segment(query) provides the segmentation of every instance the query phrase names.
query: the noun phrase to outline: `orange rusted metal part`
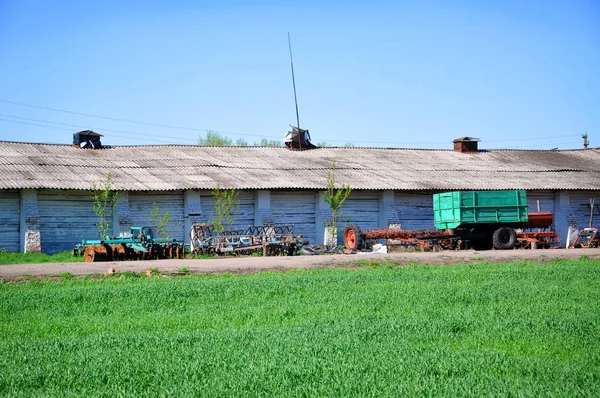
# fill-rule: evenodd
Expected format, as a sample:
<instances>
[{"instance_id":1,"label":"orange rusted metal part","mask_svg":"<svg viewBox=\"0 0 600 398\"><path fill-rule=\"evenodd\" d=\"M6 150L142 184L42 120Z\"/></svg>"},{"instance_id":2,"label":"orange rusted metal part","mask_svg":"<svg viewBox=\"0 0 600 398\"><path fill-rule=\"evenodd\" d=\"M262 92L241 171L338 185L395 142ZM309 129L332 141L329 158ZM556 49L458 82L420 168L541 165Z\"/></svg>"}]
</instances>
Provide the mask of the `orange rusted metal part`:
<instances>
[{"instance_id":1,"label":"orange rusted metal part","mask_svg":"<svg viewBox=\"0 0 600 398\"><path fill-rule=\"evenodd\" d=\"M517 232L517 243L516 248L520 248L525 249L534 247L534 246L541 249L556 248L560 246L560 239L558 235L555 231L546 231L542 232L528 231L523 232Z\"/></svg>"},{"instance_id":2,"label":"orange rusted metal part","mask_svg":"<svg viewBox=\"0 0 600 398\"><path fill-rule=\"evenodd\" d=\"M528 228L546 228L550 227L553 223L553 214L550 212L528 212L528 221L525 227Z\"/></svg>"},{"instance_id":3,"label":"orange rusted metal part","mask_svg":"<svg viewBox=\"0 0 600 398\"><path fill-rule=\"evenodd\" d=\"M84 254L85 262L111 261L112 257L112 248L107 245L94 245L86 247Z\"/></svg>"},{"instance_id":4,"label":"orange rusted metal part","mask_svg":"<svg viewBox=\"0 0 600 398\"><path fill-rule=\"evenodd\" d=\"M345 233L344 237L344 241L347 247L356 247L357 243L357 241L361 238L356 236L356 232L352 229L348 229Z\"/></svg>"},{"instance_id":5,"label":"orange rusted metal part","mask_svg":"<svg viewBox=\"0 0 600 398\"><path fill-rule=\"evenodd\" d=\"M365 239L379 239L412 240L420 240L437 237L446 236L450 236L451 234L449 230L410 230L412 231L390 228L367 230L363 232Z\"/></svg>"},{"instance_id":6,"label":"orange rusted metal part","mask_svg":"<svg viewBox=\"0 0 600 398\"><path fill-rule=\"evenodd\" d=\"M573 245L573 247L578 248L595 248L600 247L600 233L599 229L595 228L585 228L579 232L578 236Z\"/></svg>"}]
</instances>

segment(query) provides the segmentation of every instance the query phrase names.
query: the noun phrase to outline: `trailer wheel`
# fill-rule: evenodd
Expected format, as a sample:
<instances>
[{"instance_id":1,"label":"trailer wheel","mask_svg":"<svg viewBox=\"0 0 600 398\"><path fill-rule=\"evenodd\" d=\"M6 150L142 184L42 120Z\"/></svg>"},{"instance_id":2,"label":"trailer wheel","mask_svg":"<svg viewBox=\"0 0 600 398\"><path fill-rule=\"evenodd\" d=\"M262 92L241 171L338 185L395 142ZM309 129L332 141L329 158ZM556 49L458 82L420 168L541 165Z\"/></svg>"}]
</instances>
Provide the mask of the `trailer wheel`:
<instances>
[{"instance_id":1,"label":"trailer wheel","mask_svg":"<svg viewBox=\"0 0 600 398\"><path fill-rule=\"evenodd\" d=\"M495 249L502 250L509 250L514 248L517 241L517 237L516 233L513 228L509 227L500 227L494 231L492 238L493 245Z\"/></svg>"},{"instance_id":2,"label":"trailer wheel","mask_svg":"<svg viewBox=\"0 0 600 398\"><path fill-rule=\"evenodd\" d=\"M355 224L351 224L346 227L344 234L344 244L347 249L352 250L359 250L361 246L361 231L359 226Z\"/></svg>"}]
</instances>

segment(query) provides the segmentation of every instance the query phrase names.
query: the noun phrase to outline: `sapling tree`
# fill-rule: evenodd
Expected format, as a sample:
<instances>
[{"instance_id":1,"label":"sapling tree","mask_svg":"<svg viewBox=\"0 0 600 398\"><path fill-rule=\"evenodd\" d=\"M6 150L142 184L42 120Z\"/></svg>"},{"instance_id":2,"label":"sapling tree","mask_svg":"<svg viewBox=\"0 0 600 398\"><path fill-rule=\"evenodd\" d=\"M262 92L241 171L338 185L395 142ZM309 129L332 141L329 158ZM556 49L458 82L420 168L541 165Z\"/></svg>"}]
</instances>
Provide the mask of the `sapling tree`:
<instances>
[{"instance_id":1,"label":"sapling tree","mask_svg":"<svg viewBox=\"0 0 600 398\"><path fill-rule=\"evenodd\" d=\"M169 237L169 227L172 220L171 215L169 211L165 211L165 212L161 214L157 205L156 202L153 202L153 207L151 211L150 210L150 215L152 219L152 224L155 226L160 237L164 239Z\"/></svg>"},{"instance_id":2,"label":"sapling tree","mask_svg":"<svg viewBox=\"0 0 600 398\"><path fill-rule=\"evenodd\" d=\"M331 221L326 224L327 226L331 227L332 241L335 241L337 234L337 223L341 218L341 214L340 210L343 204L351 193L352 189L349 185L343 184L338 188L336 189L335 174L337 163L334 159L332 166L327 175L327 188L322 197L324 201L328 204L331 209L332 213Z\"/></svg>"},{"instance_id":3,"label":"sapling tree","mask_svg":"<svg viewBox=\"0 0 600 398\"><path fill-rule=\"evenodd\" d=\"M106 180L99 185L93 184L90 197L91 197L93 204L93 209L98 219L97 226L99 234L99 238L102 240L107 236L110 226L110 219L112 212L116 207L116 200L119 192L113 191L112 180L112 174L108 172Z\"/></svg>"},{"instance_id":4,"label":"sapling tree","mask_svg":"<svg viewBox=\"0 0 600 398\"><path fill-rule=\"evenodd\" d=\"M238 199L239 193L235 188L227 189L222 189L218 184L217 187L211 191L214 201L215 216L210 222L213 226L216 233L221 233L230 228L233 224L240 205Z\"/></svg>"}]
</instances>

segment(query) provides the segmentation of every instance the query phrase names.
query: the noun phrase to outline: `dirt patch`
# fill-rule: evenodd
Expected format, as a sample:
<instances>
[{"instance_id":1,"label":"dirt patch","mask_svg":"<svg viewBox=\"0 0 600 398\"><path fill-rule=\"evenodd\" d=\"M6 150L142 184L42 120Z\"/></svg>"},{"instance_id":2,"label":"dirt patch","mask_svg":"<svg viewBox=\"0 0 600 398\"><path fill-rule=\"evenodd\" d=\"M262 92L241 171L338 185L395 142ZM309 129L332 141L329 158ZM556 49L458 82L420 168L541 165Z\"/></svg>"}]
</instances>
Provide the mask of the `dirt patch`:
<instances>
[{"instance_id":1,"label":"dirt patch","mask_svg":"<svg viewBox=\"0 0 600 398\"><path fill-rule=\"evenodd\" d=\"M323 255L283 257L228 257L208 259L155 260L89 263L53 263L8 265L0 266L0 279L7 281L41 279L65 280L72 276L99 275L100 279L108 269L114 268L117 273L131 272L145 274L146 270L156 268L161 274L176 275L185 275L178 269L187 268L190 274L237 273L253 273L263 271L282 271L299 268L350 267L367 263L373 260L391 262L401 265L416 264L446 265L479 262L543 262L555 259L578 259L583 257L600 261L600 249L549 249L545 250L474 251L470 250L462 251L428 252L399 252L384 254Z\"/></svg>"}]
</instances>

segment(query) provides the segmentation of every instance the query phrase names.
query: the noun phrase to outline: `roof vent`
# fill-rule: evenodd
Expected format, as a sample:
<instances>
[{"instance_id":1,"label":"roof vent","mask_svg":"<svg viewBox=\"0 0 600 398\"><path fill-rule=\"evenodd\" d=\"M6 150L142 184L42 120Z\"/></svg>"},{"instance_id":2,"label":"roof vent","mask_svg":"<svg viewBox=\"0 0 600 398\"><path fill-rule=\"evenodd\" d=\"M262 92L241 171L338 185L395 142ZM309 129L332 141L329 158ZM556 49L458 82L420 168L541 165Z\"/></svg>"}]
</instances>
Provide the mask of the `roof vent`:
<instances>
[{"instance_id":1,"label":"roof vent","mask_svg":"<svg viewBox=\"0 0 600 398\"><path fill-rule=\"evenodd\" d=\"M287 148L293 150L301 150L314 149L319 148L310 142L310 138L311 139L309 131L291 125L289 126L293 129L287 133L284 138L284 142Z\"/></svg>"},{"instance_id":2,"label":"roof vent","mask_svg":"<svg viewBox=\"0 0 600 398\"><path fill-rule=\"evenodd\" d=\"M98 149L102 148L102 144L100 140L101 134L96 133L90 130L81 131L73 134L73 146L79 147L83 149Z\"/></svg>"},{"instance_id":3,"label":"roof vent","mask_svg":"<svg viewBox=\"0 0 600 398\"><path fill-rule=\"evenodd\" d=\"M453 141L454 145L454 151L464 153L479 152L478 147L478 143L480 139L472 137L462 137L458 138Z\"/></svg>"}]
</instances>

